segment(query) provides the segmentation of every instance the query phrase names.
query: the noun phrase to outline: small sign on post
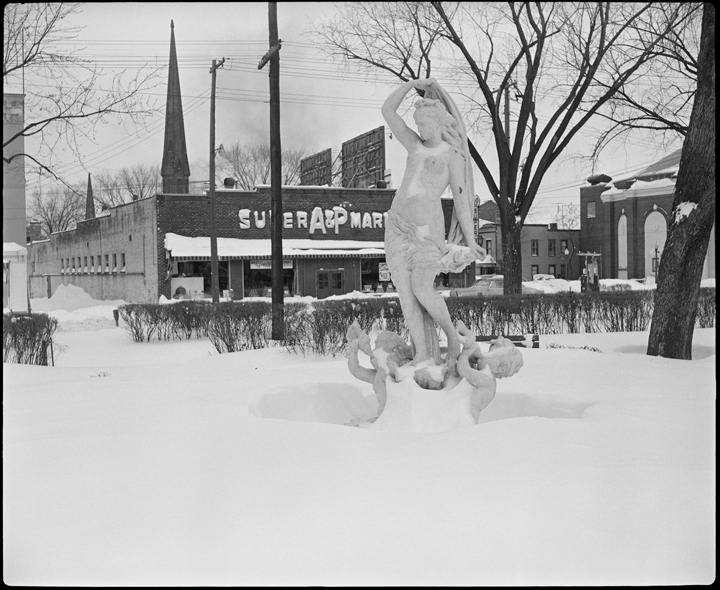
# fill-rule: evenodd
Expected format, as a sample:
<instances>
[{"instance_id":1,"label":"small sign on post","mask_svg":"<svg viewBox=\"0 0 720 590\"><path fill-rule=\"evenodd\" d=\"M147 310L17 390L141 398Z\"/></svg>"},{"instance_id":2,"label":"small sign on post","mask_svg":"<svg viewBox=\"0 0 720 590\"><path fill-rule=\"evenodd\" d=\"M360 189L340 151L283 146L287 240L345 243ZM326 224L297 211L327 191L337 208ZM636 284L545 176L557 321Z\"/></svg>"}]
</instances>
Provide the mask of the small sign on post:
<instances>
[{"instance_id":1,"label":"small sign on post","mask_svg":"<svg viewBox=\"0 0 720 590\"><path fill-rule=\"evenodd\" d=\"M379 263L379 282L391 282L391 274L389 269L387 263Z\"/></svg>"}]
</instances>

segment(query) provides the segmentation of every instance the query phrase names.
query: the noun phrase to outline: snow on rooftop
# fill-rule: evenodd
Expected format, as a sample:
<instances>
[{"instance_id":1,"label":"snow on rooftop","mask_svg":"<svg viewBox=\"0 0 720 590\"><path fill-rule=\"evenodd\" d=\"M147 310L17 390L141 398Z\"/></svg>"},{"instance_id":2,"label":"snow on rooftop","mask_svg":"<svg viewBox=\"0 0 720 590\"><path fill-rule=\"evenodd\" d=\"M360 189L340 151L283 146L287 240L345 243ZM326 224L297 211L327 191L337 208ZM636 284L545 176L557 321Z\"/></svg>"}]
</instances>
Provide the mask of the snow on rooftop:
<instances>
[{"instance_id":1,"label":"snow on rooftop","mask_svg":"<svg viewBox=\"0 0 720 590\"><path fill-rule=\"evenodd\" d=\"M294 239L283 239L283 256L337 255L352 253L375 254L384 255L384 241L334 240ZM257 258L271 255L271 240L264 239L217 238L218 257ZM165 239L165 248L172 253L172 257L210 257L210 237L187 237L172 233L167 233Z\"/></svg>"},{"instance_id":2,"label":"snow on rooftop","mask_svg":"<svg viewBox=\"0 0 720 590\"><path fill-rule=\"evenodd\" d=\"M14 242L3 242L3 253L15 253L26 254L27 252L26 248L23 246Z\"/></svg>"},{"instance_id":3,"label":"snow on rooftop","mask_svg":"<svg viewBox=\"0 0 720 590\"><path fill-rule=\"evenodd\" d=\"M632 197L639 196L640 192L646 194L653 191L657 191L661 194L665 194L673 191L676 184L676 178L662 178L649 181L638 180L633 183L632 186L626 189L619 189L614 187L602 193L601 198L605 200L609 197L617 197L622 195L624 197Z\"/></svg>"},{"instance_id":4,"label":"snow on rooftop","mask_svg":"<svg viewBox=\"0 0 720 590\"><path fill-rule=\"evenodd\" d=\"M484 227L488 225L495 225L495 223L491 221L481 218L477 218L478 227Z\"/></svg>"}]
</instances>

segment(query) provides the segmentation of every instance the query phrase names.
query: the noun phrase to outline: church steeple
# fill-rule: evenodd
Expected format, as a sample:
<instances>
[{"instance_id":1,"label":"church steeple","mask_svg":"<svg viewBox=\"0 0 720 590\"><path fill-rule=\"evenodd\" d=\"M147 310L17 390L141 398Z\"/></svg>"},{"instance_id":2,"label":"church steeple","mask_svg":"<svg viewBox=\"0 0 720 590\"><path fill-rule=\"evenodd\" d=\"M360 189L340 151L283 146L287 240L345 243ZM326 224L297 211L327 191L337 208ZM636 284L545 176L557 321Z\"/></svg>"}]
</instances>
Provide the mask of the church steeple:
<instances>
[{"instance_id":1,"label":"church steeple","mask_svg":"<svg viewBox=\"0 0 720 590\"><path fill-rule=\"evenodd\" d=\"M94 199L91 181L91 176L88 172L88 180L86 200L86 205L85 218L86 220L95 218L95 214Z\"/></svg>"},{"instance_id":2,"label":"church steeple","mask_svg":"<svg viewBox=\"0 0 720 590\"><path fill-rule=\"evenodd\" d=\"M171 19L171 29L170 52L166 112L164 147L161 169L161 174L163 182L163 193L189 193L189 182L190 170L188 162L182 105L174 31L174 24Z\"/></svg>"}]
</instances>

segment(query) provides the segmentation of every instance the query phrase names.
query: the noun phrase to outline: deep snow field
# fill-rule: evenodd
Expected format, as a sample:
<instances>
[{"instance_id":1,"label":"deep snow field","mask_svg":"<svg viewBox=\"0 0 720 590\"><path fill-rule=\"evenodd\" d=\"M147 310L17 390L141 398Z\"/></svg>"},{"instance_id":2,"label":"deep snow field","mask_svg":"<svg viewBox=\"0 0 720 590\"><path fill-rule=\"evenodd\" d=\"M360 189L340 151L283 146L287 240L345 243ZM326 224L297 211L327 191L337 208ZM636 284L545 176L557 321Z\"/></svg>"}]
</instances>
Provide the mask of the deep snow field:
<instances>
[{"instance_id":1,"label":"deep snow field","mask_svg":"<svg viewBox=\"0 0 720 590\"><path fill-rule=\"evenodd\" d=\"M98 302L76 287L60 287L51 299L32 300L33 311L49 312L60 320L54 367L3 364L3 500L4 582L11 585L302 585L680 585L713 583L716 573L715 328L695 331L692 362L645 356L648 332L540 336L540 349L521 349L525 364L517 375L499 382L497 396L481 414L480 424L439 432L397 432L344 425L376 414L373 387L350 376L344 358L302 357L277 348L218 355L208 340L134 343L122 325L116 328L111 311L123 302Z\"/></svg>"}]
</instances>

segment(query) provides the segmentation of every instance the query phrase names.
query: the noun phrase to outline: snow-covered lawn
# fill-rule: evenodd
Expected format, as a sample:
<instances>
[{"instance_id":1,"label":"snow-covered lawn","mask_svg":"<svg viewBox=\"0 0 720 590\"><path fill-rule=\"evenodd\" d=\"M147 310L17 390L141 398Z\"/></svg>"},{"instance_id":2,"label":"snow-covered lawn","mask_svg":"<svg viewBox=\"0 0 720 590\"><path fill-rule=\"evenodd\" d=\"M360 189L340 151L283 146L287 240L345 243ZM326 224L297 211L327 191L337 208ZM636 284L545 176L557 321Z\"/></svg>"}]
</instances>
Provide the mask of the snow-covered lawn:
<instances>
[{"instance_id":1,"label":"snow-covered lawn","mask_svg":"<svg viewBox=\"0 0 720 590\"><path fill-rule=\"evenodd\" d=\"M278 348L218 355L208 340L137 343L111 317L118 302L65 298L33 301L33 310L50 312L61 321L55 367L3 364L3 518L5 583L23 585L639 585L711 584L715 577L715 329L696 330L692 362L645 356L648 332L542 336L540 349L522 349L524 366L516 376L499 382L498 393L477 425L434 434L380 431L343 425L354 419L373 416L377 407L371 386L350 376L343 358L302 357Z\"/></svg>"}]
</instances>

